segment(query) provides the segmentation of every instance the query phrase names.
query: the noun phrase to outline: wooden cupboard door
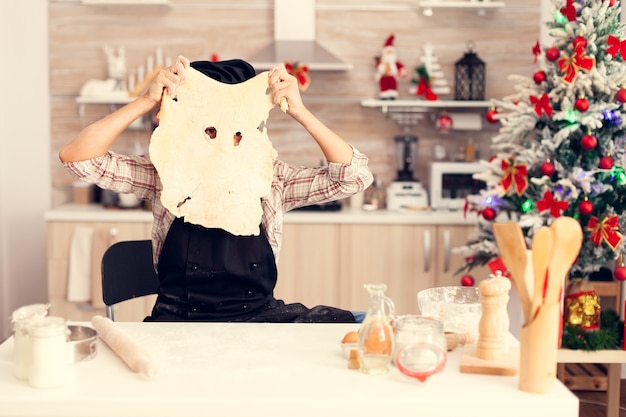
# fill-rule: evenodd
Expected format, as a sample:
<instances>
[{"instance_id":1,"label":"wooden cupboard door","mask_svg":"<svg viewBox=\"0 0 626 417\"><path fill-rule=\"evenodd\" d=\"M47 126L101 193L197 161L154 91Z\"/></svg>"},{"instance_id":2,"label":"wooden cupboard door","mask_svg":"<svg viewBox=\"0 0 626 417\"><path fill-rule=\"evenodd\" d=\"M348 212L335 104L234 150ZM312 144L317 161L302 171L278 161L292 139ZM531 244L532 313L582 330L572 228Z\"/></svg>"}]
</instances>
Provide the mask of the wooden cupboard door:
<instances>
[{"instance_id":1,"label":"wooden cupboard door","mask_svg":"<svg viewBox=\"0 0 626 417\"><path fill-rule=\"evenodd\" d=\"M337 306L339 299L339 266L339 225L333 224L285 224L283 230L283 239L278 268L278 282L275 291L275 297L283 300L287 303L299 302L309 307L321 305Z\"/></svg>"},{"instance_id":2,"label":"wooden cupboard door","mask_svg":"<svg viewBox=\"0 0 626 417\"><path fill-rule=\"evenodd\" d=\"M449 226L439 225L437 228L437 242L436 277L435 282L436 286L457 286L461 285L461 280L466 271L462 271L455 274L465 263L463 255L459 253L455 253L455 249L464 246L469 238L477 229L477 225L453 225ZM475 279L475 284L488 277L489 273L489 268L485 267L476 268L469 272Z\"/></svg>"},{"instance_id":3,"label":"wooden cupboard door","mask_svg":"<svg viewBox=\"0 0 626 417\"><path fill-rule=\"evenodd\" d=\"M367 311L369 297L363 285L367 283L385 283L387 287L386 295L394 301L397 314L418 314L416 293L420 290L434 285L435 269L434 241L436 228L432 226L412 225L343 225L341 230L340 285L340 307L351 310Z\"/></svg>"},{"instance_id":4,"label":"wooden cupboard door","mask_svg":"<svg viewBox=\"0 0 626 417\"><path fill-rule=\"evenodd\" d=\"M111 233L113 241L150 239L150 223L120 222L113 223L109 222L48 222L48 243L47 247L48 255L48 301L51 305L50 314L62 316L67 320L89 321L96 314L105 315L104 308L94 308L90 302L79 303L67 301L68 287L68 279L71 243L75 231L80 227L93 229L103 229ZM146 310L145 301L133 301L128 303L132 306L124 308L130 313L123 313L115 319L121 320L125 318L130 319L130 317L144 319ZM98 283L97 277L84 277ZM99 260L90 259L91 263L99 263Z\"/></svg>"}]
</instances>

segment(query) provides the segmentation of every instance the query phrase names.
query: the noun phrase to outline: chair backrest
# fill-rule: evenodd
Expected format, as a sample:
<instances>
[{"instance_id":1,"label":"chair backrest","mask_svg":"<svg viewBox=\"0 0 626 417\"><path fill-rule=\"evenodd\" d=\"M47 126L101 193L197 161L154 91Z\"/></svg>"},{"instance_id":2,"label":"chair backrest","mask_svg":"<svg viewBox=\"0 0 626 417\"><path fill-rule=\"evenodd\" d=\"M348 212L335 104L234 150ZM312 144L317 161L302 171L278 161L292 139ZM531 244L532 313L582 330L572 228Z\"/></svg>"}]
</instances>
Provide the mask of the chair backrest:
<instances>
[{"instance_id":1,"label":"chair backrest","mask_svg":"<svg viewBox=\"0 0 626 417\"><path fill-rule=\"evenodd\" d=\"M106 315L114 321L113 305L120 302L134 298L157 293L159 286L159 280L153 265L152 240L140 240L138 241L123 241L115 243L106 250L103 256L101 266L103 300L106 306Z\"/></svg>"}]
</instances>

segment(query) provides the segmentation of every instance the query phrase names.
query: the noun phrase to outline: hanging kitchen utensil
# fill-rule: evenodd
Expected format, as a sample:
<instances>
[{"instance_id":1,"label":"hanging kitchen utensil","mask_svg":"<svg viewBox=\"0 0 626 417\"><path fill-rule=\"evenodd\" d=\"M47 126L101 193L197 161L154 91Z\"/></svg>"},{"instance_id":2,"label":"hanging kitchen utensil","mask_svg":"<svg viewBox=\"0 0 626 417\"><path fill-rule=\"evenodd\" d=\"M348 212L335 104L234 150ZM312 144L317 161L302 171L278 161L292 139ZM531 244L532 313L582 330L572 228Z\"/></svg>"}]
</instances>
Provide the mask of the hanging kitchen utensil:
<instances>
[{"instance_id":1,"label":"hanging kitchen utensil","mask_svg":"<svg viewBox=\"0 0 626 417\"><path fill-rule=\"evenodd\" d=\"M547 285L544 297L544 304L560 302L561 295L564 279L572 265L575 261L580 251L583 237L582 229L578 221L571 217L562 216L556 219L550 227L554 236L553 250L548 267Z\"/></svg>"},{"instance_id":2,"label":"hanging kitchen utensil","mask_svg":"<svg viewBox=\"0 0 626 417\"><path fill-rule=\"evenodd\" d=\"M532 303L530 311L530 321L534 318L540 306L543 302L547 277L548 266L552 257L554 238L552 229L546 226L543 226L535 232L531 245L531 249L533 256L533 261L534 279L533 290L531 294Z\"/></svg>"},{"instance_id":3,"label":"hanging kitchen utensil","mask_svg":"<svg viewBox=\"0 0 626 417\"><path fill-rule=\"evenodd\" d=\"M531 296L525 283L525 274L528 263L527 252L527 246L521 228L517 223L509 222L505 223L493 223L493 232L503 262L509 271L511 276L512 283L520 298L525 319L528 321L530 317Z\"/></svg>"}]
</instances>

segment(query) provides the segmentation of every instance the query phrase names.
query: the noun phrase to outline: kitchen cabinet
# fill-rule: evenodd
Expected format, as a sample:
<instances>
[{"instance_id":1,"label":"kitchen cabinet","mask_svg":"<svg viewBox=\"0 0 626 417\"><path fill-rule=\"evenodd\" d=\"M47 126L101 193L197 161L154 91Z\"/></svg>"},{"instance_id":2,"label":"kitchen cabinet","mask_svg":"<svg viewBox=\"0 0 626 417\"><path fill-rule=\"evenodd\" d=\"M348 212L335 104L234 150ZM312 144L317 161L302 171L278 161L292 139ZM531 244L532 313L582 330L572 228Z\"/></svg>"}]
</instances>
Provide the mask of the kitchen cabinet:
<instances>
[{"instance_id":1,"label":"kitchen cabinet","mask_svg":"<svg viewBox=\"0 0 626 417\"><path fill-rule=\"evenodd\" d=\"M465 264L462 254L455 253L454 249L463 246L467 243L468 238L476 229L476 225L439 225L437 228L436 245L436 259L435 264L436 282L437 286L456 286L461 285L461 280L463 273L454 274ZM474 268L470 273L475 279L476 284L489 276L490 272L487 266Z\"/></svg>"},{"instance_id":2,"label":"kitchen cabinet","mask_svg":"<svg viewBox=\"0 0 626 417\"><path fill-rule=\"evenodd\" d=\"M276 298L283 299L286 303L299 302L309 307L317 305L325 305L338 306L339 300L340 225L335 224L285 224L283 228L283 242L278 267L278 282L275 292Z\"/></svg>"},{"instance_id":3,"label":"kitchen cabinet","mask_svg":"<svg viewBox=\"0 0 626 417\"><path fill-rule=\"evenodd\" d=\"M341 263L339 268L340 296L339 306L346 309L363 311L367 309L368 295L362 285L369 283L385 283L387 287L386 295L394 301L397 314L418 314L416 294L419 290L436 285L434 240L437 226L420 225L380 224L373 225L355 224L356 225L341 225Z\"/></svg>"},{"instance_id":4,"label":"kitchen cabinet","mask_svg":"<svg viewBox=\"0 0 626 417\"><path fill-rule=\"evenodd\" d=\"M105 308L95 308L90 302L78 303L68 301L68 278L71 253L71 245L74 234L78 228L89 228L95 231L103 229L109 233L113 241L150 239L151 229L151 222L95 222L51 221L47 223L48 277L48 301L50 305L50 314L62 316L67 320L90 320L95 314L105 315ZM116 306L116 320L123 321L131 321L142 320L151 310L155 296L149 296L138 299L127 301ZM90 261L99 264L99 259ZM85 280L92 280L90 276Z\"/></svg>"}]
</instances>

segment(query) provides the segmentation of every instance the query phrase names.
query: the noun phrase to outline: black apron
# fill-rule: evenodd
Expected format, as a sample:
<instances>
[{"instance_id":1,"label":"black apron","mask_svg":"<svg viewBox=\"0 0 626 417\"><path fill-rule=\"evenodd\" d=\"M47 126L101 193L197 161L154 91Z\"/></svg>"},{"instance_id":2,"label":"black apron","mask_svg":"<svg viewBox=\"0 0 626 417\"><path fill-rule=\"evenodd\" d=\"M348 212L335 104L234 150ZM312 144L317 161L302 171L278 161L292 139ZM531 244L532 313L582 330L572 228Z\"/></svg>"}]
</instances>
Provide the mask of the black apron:
<instances>
[{"instance_id":1,"label":"black apron","mask_svg":"<svg viewBox=\"0 0 626 417\"><path fill-rule=\"evenodd\" d=\"M317 306L310 309L298 303L288 304L274 298L273 293L277 279L276 263L271 247L263 230L258 236L236 236L221 229L207 228L189 223L177 217L173 222L163 245L158 264L158 274L161 283L156 303L151 314L145 321L233 321L268 322L355 322L353 314L347 311L325 306Z\"/></svg>"}]
</instances>

